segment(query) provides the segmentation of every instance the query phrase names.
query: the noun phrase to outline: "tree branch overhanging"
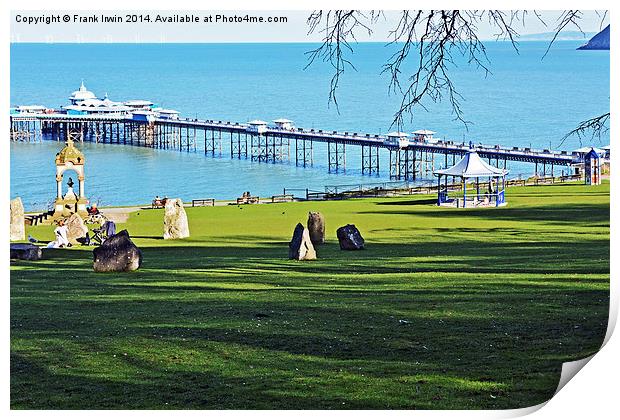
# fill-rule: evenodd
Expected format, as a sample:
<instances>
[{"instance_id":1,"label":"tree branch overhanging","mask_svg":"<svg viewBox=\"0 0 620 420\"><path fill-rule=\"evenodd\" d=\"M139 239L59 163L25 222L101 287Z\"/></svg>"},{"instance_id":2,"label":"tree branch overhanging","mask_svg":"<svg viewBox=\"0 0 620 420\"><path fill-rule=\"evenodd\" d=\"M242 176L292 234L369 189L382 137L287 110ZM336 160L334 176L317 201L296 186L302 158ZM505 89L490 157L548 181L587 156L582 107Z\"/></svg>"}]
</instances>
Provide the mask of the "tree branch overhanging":
<instances>
[{"instance_id":1,"label":"tree branch overhanging","mask_svg":"<svg viewBox=\"0 0 620 420\"><path fill-rule=\"evenodd\" d=\"M596 138L600 139L603 135L609 132L609 125L610 113L607 113L582 121L579 125L564 136L561 140L561 144L570 137L575 136L579 138L581 145L581 140L585 138Z\"/></svg>"},{"instance_id":2,"label":"tree branch overhanging","mask_svg":"<svg viewBox=\"0 0 620 420\"><path fill-rule=\"evenodd\" d=\"M389 75L388 93L400 95L401 101L390 126L401 130L407 117L411 121L417 108L425 109L428 102L436 103L448 98L454 119L462 122L467 129L469 123L465 118L462 108L463 97L451 77L451 70L459 64L458 59L483 71L485 76L491 73L485 46L478 36L480 24L485 20L495 31L495 39L509 41L517 53L519 32L515 28L518 23L524 24L530 14L545 26L548 26L538 11L468 10L403 10L396 25L389 33L390 40L388 44L398 48L383 66L381 73ZM383 13L377 11L363 12L355 10L335 10L331 11L315 11L308 17L309 34L318 31L322 34L322 43L315 49L307 52L308 58L307 68L318 60L329 63L334 71L330 83L328 104L333 103L338 110L337 92L340 80L346 69L355 70L354 64L346 56L353 52L352 43L357 42L357 36L362 32L372 35L372 27ZM578 24L583 14L578 10L562 11L556 21L553 37L541 59L546 57L561 31L573 25L583 32ZM583 122L564 137L562 141L574 134L581 138L588 130L599 136L607 132L608 113ZM599 14L602 23L607 15Z\"/></svg>"}]
</instances>

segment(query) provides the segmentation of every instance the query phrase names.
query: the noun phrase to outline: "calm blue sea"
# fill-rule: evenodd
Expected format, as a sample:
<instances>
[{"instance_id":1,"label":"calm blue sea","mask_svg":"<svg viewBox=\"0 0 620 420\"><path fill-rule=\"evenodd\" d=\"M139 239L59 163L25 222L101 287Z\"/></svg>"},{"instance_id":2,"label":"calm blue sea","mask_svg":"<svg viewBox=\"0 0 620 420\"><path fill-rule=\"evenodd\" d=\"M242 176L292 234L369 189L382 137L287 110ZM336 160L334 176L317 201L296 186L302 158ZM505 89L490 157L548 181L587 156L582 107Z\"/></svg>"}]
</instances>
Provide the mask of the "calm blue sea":
<instances>
[{"instance_id":1,"label":"calm blue sea","mask_svg":"<svg viewBox=\"0 0 620 420\"><path fill-rule=\"evenodd\" d=\"M300 127L386 134L399 103L399 96L388 93L389 77L380 71L394 48L377 43L357 44L350 58L357 70L348 69L341 79L338 95L339 109L327 105L331 69L325 63L316 63L306 70L307 52L316 46L306 44L11 44L11 105L36 104L56 107L66 104L69 94L78 88L81 80L100 97L107 93L112 100L149 99L165 107L179 110L184 116L243 122L257 118L269 121L281 117L292 119ZM609 110L609 51L576 51L579 42L557 42L543 61L547 42L522 42L518 53L506 42L490 42L487 46L491 75L462 61L452 69L455 83L463 97L462 108L470 129L454 119L448 103L428 103L427 110L419 109L405 131L423 128L435 130L441 138L514 146L570 150L580 146L578 138L569 139L561 146L560 139L581 121ZM285 164L277 165L210 157L202 155L119 146L86 144L84 148L87 160L87 195L105 205L124 205L149 202L155 194L181 197L186 200L205 197L232 198L247 190L264 196L281 193L284 187L323 190L325 185L370 183L388 180L387 154L382 156L380 177L362 176L359 153L347 149L347 174L327 174L325 149L315 148L315 167L305 169ZM41 144L11 144L11 196L21 196L27 209L41 209L54 198L55 190L53 157L59 148L57 143L45 142ZM532 165L511 164L512 175L533 173ZM584 142L602 146L610 143L607 137ZM403 70L412 70L415 64L411 60Z\"/></svg>"}]
</instances>

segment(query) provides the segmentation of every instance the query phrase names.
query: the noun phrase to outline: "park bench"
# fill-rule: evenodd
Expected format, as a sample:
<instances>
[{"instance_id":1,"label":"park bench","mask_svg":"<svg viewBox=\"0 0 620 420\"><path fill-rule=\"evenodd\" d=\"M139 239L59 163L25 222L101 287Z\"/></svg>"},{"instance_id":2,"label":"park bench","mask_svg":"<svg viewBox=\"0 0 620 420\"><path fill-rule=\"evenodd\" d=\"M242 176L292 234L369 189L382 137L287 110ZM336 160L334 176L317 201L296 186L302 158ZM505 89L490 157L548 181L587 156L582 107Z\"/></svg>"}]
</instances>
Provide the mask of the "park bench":
<instances>
[{"instance_id":1,"label":"park bench","mask_svg":"<svg viewBox=\"0 0 620 420\"><path fill-rule=\"evenodd\" d=\"M215 206L215 199L211 198L206 198L208 199L198 199L192 200L192 207L207 206Z\"/></svg>"},{"instance_id":2,"label":"park bench","mask_svg":"<svg viewBox=\"0 0 620 420\"><path fill-rule=\"evenodd\" d=\"M506 181L506 185L510 186L514 186L518 185L525 186L526 184L526 180L522 179L512 179L514 180L510 180Z\"/></svg>"},{"instance_id":3,"label":"park bench","mask_svg":"<svg viewBox=\"0 0 620 420\"><path fill-rule=\"evenodd\" d=\"M243 197L238 197L236 201L238 205L241 204L255 204L259 203L259 197L257 196L245 196Z\"/></svg>"},{"instance_id":4,"label":"park bench","mask_svg":"<svg viewBox=\"0 0 620 420\"><path fill-rule=\"evenodd\" d=\"M272 203L281 202L290 202L294 200L294 196L291 194L283 194L279 195L274 195L271 197L271 201Z\"/></svg>"},{"instance_id":5,"label":"park bench","mask_svg":"<svg viewBox=\"0 0 620 420\"><path fill-rule=\"evenodd\" d=\"M554 183L555 178L553 177L540 177L535 179L535 185L544 184Z\"/></svg>"},{"instance_id":6,"label":"park bench","mask_svg":"<svg viewBox=\"0 0 620 420\"><path fill-rule=\"evenodd\" d=\"M310 192L306 194L306 199L309 200L322 200L326 198L327 194L328 193L320 192Z\"/></svg>"}]
</instances>

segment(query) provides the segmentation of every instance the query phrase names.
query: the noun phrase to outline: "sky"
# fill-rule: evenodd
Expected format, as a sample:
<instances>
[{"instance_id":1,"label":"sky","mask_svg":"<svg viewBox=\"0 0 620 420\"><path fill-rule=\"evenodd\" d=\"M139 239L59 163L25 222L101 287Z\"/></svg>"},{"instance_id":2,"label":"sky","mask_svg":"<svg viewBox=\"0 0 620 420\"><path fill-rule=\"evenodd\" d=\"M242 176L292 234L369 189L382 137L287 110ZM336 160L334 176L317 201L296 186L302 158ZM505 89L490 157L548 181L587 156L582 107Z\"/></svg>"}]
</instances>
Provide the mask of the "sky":
<instances>
[{"instance_id":1,"label":"sky","mask_svg":"<svg viewBox=\"0 0 620 420\"><path fill-rule=\"evenodd\" d=\"M157 11L140 10L116 11L77 10L53 11L12 10L11 15L10 42L128 42L132 43L193 42L319 42L323 35L319 30L309 34L306 20L311 11L215 11L211 10ZM385 11L372 27L372 35L362 31L358 31L358 41L384 42L389 40L389 33L397 24L401 11ZM517 22L514 26L520 34L533 34L553 31L557 23L558 11L542 11L541 15L547 26L530 13L524 23ZM584 11L579 25L584 32L597 32L609 22L608 16L603 19L603 12ZM480 39L495 39L494 29L485 21L478 29ZM188 16L199 22L180 23L176 22L155 22L158 16L171 18ZM263 17L264 23L253 23L242 20L246 15L251 18ZM120 17L123 22L103 22L104 18ZM276 18L280 22L266 22L270 18ZM573 31L579 28L569 26L565 30ZM79 22L85 18L90 18L91 22ZM136 22L126 22L132 19ZM49 21L55 19L60 22Z\"/></svg>"}]
</instances>

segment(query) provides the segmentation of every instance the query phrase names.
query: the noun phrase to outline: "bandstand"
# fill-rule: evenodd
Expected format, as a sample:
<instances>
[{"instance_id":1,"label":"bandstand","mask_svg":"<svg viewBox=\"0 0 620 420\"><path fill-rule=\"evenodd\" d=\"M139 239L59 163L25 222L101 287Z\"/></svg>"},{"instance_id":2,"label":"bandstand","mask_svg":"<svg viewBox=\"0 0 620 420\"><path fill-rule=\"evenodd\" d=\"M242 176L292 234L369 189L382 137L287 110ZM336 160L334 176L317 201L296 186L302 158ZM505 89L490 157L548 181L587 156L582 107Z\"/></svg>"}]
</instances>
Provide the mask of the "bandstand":
<instances>
[{"instance_id":1,"label":"bandstand","mask_svg":"<svg viewBox=\"0 0 620 420\"><path fill-rule=\"evenodd\" d=\"M438 178L438 196L437 205L460 208L473 207L498 207L506 204L505 195L505 178L508 173L507 170L494 167L482 160L476 152L468 152L463 158L452 167L433 172ZM449 191L448 178L461 178L461 188ZM468 180L474 181L469 185L473 188L468 195Z\"/></svg>"}]
</instances>

